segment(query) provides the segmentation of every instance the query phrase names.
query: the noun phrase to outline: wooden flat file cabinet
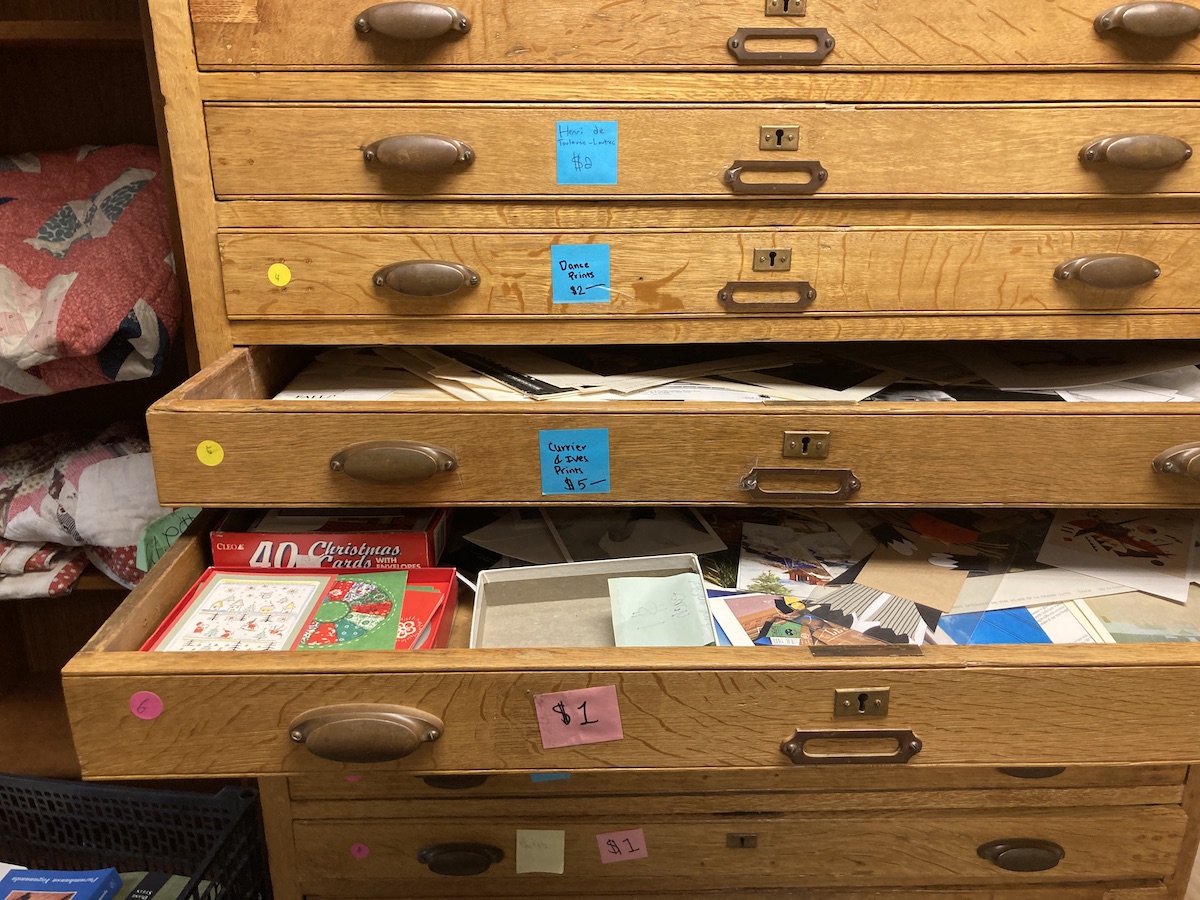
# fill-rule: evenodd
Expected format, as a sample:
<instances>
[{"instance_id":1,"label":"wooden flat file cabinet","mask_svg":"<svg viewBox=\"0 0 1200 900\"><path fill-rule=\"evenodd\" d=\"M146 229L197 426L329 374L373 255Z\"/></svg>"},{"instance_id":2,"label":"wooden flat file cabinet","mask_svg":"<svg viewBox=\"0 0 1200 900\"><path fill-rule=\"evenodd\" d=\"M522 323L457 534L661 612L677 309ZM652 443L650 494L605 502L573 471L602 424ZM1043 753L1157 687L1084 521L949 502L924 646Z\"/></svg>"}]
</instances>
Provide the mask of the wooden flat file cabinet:
<instances>
[{"instance_id":1,"label":"wooden flat file cabinet","mask_svg":"<svg viewBox=\"0 0 1200 900\"><path fill-rule=\"evenodd\" d=\"M1200 340L1195 243L1200 193L1200 9L1173 2L995 0L844 4L825 0L454 1L454 6L405 0L148 0L203 370L148 415L162 501L216 507L568 504L542 494L536 466L539 429L608 428L613 490L586 501L618 504L1196 507L1200 485L1182 466L1154 468L1158 454L1200 441L1200 423L1188 404L999 403L746 406L713 404L295 403L272 398L322 345L682 344L982 340ZM722 649L466 650L471 605L461 606L454 648L417 654L141 654L137 649L207 563L204 534L183 539L65 671L73 731L87 777L248 776L260 778L278 898L779 896L844 900L927 897L963 900L1162 900L1181 897L1200 832L1200 651L1186 645L929 648L877 658ZM609 743L543 750L531 701L537 693L615 685L626 738ZM404 707L435 724L436 739L416 743L401 728L386 761L332 762L293 737L334 706L338 742L380 703ZM351 442L416 441L449 451L458 467L413 484L361 484L329 464ZM555 304L549 272L553 244L608 244L612 293L607 303ZM557 130L600 122L615 169L589 184L558 171ZM518 873L514 843L519 829L564 831L566 874ZM836 689L891 688L889 715L869 728L832 716ZM596 835L642 828L649 855L620 865L601 863ZM829 432L829 456L818 463L782 456L785 431ZM440 261L438 288L391 287L381 268ZM881 754L850 765L811 765L793 748L825 732L829 753ZM129 709L139 690L160 696L163 714L143 720ZM755 268L756 256L785 251L789 271ZM218 465L197 459L200 444L221 446Z\"/></svg>"}]
</instances>

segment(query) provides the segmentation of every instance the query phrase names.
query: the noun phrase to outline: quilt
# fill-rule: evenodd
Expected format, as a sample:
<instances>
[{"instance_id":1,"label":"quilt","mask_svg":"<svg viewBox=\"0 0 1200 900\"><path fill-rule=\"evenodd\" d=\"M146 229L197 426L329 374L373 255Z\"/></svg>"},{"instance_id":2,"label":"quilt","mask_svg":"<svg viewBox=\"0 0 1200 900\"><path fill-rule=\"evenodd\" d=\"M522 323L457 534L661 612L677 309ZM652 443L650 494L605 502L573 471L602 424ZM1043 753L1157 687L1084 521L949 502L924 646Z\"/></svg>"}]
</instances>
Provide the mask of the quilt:
<instances>
[{"instance_id":1,"label":"quilt","mask_svg":"<svg viewBox=\"0 0 1200 900\"><path fill-rule=\"evenodd\" d=\"M0 157L0 402L100 384L142 378L159 373L181 316L180 292L174 269L165 191L157 148L123 145Z\"/></svg>"}]
</instances>

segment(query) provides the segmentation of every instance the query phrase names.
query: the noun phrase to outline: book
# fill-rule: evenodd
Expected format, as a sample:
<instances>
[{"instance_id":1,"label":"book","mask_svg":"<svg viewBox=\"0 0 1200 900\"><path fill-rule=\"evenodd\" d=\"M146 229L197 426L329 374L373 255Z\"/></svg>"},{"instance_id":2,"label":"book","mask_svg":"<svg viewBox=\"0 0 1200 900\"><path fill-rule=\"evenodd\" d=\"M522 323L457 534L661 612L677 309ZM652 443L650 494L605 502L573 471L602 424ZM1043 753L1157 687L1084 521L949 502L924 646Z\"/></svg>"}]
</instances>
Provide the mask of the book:
<instances>
[{"instance_id":1,"label":"book","mask_svg":"<svg viewBox=\"0 0 1200 900\"><path fill-rule=\"evenodd\" d=\"M114 867L109 869L80 871L54 870L12 870L0 878L0 900L113 900L122 886L121 878Z\"/></svg>"},{"instance_id":2,"label":"book","mask_svg":"<svg viewBox=\"0 0 1200 900\"><path fill-rule=\"evenodd\" d=\"M446 639L449 622L442 615L456 592L453 570L431 569L422 570L333 572L326 570L230 571L211 568L205 572L141 649L158 651L285 650L301 651L418 649L435 646Z\"/></svg>"}]
</instances>

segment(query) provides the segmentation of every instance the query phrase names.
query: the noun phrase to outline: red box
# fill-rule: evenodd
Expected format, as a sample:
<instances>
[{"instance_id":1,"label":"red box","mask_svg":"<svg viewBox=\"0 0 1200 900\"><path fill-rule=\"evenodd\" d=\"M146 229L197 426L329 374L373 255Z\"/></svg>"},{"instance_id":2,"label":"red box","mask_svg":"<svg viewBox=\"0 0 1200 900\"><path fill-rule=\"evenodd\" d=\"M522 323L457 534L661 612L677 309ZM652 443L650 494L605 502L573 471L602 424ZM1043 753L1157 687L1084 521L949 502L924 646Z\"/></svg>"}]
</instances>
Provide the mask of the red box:
<instances>
[{"instance_id":1,"label":"red box","mask_svg":"<svg viewBox=\"0 0 1200 900\"><path fill-rule=\"evenodd\" d=\"M336 568L390 570L435 566L445 545L449 511L445 509L415 509L411 510L271 510L264 513L230 512L211 534L213 565L218 568L278 569L283 568Z\"/></svg>"},{"instance_id":2,"label":"red box","mask_svg":"<svg viewBox=\"0 0 1200 900\"><path fill-rule=\"evenodd\" d=\"M455 568L424 568L409 574L408 584L437 586L445 592L445 601L431 619L429 629L430 637L413 650L435 649L447 647L458 602L458 581ZM143 652L151 650L168 631L182 612L186 609L205 578L219 567L210 567L188 590L172 610L140 648ZM330 566L317 569L297 569L297 574L328 574ZM243 567L240 571L250 575L257 570Z\"/></svg>"}]
</instances>

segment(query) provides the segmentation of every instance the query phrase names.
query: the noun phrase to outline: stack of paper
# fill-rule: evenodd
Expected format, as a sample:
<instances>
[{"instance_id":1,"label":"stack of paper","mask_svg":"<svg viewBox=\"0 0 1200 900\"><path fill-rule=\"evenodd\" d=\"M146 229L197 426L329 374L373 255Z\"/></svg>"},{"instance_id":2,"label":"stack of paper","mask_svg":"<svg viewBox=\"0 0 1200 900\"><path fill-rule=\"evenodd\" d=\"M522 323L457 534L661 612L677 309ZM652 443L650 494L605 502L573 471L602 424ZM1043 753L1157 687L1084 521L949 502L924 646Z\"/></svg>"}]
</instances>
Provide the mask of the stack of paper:
<instances>
[{"instance_id":1,"label":"stack of paper","mask_svg":"<svg viewBox=\"0 0 1200 900\"><path fill-rule=\"evenodd\" d=\"M766 511L758 521L743 523L737 586L744 594L710 600L715 617L735 643L784 645L857 642L866 638L885 643L1079 643L1151 640L1200 641L1200 609L1184 609L1198 576L1196 516L1188 512L1111 510L1015 511L916 510L831 512Z\"/></svg>"},{"instance_id":2,"label":"stack of paper","mask_svg":"<svg viewBox=\"0 0 1200 900\"><path fill-rule=\"evenodd\" d=\"M395 347L337 349L323 352L275 398L279 400L366 401L531 401L788 402L934 401L1189 402L1200 399L1200 354L1191 348L1114 344L1075 344L1069 348L1041 343L986 343L956 344L818 346L778 345L770 352L722 347L637 348Z\"/></svg>"}]
</instances>

